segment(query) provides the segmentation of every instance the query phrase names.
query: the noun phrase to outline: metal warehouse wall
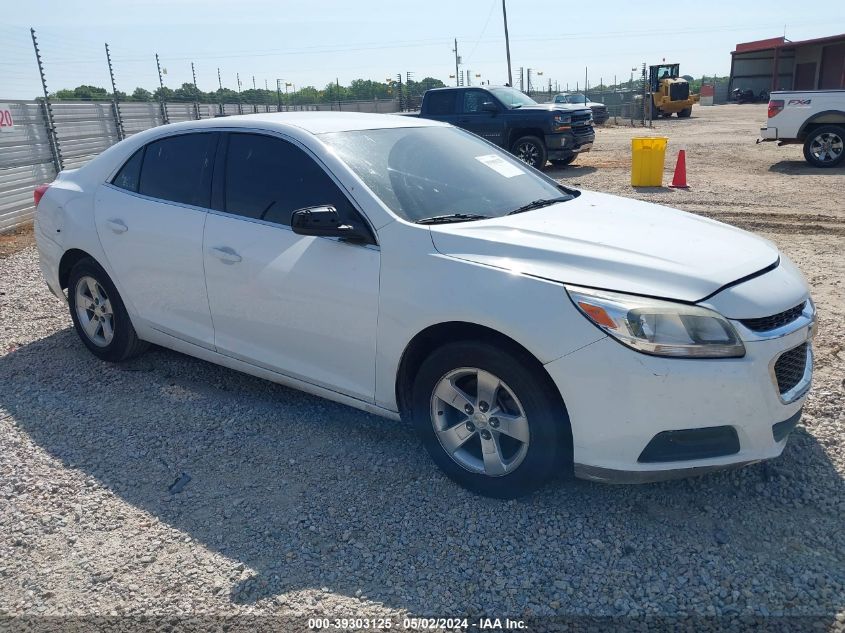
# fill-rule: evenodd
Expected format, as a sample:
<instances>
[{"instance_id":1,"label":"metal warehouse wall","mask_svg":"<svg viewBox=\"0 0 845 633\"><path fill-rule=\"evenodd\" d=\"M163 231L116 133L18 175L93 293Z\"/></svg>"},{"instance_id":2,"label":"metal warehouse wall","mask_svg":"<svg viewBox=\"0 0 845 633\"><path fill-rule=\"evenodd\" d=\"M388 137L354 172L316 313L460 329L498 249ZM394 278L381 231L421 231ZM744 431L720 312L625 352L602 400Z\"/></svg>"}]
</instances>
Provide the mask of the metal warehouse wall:
<instances>
[{"instance_id":1,"label":"metal warehouse wall","mask_svg":"<svg viewBox=\"0 0 845 633\"><path fill-rule=\"evenodd\" d=\"M0 100L0 104L9 105L15 127L2 129L0 133L0 232L12 229L31 221L34 217L33 190L37 185L50 182L57 176L56 162L61 170L78 168L107 148L120 140L120 123L125 137L165 123L161 104L153 102L128 102L118 104L117 112L112 102L51 102L55 136L51 138L49 118L45 105L39 101ZM168 122L204 119L218 116L278 111L277 105L169 103L164 105ZM398 103L393 100L374 100L316 104L296 106L295 110L334 110L389 113L398 111ZM53 138L58 155L54 157Z\"/></svg>"},{"instance_id":2,"label":"metal warehouse wall","mask_svg":"<svg viewBox=\"0 0 845 633\"><path fill-rule=\"evenodd\" d=\"M729 89L751 89L756 95L763 91L770 91L774 69L774 50L765 50L742 53L735 53L733 61L733 70ZM779 89L784 90L792 89L795 58L795 51L781 51L778 63Z\"/></svg>"}]
</instances>

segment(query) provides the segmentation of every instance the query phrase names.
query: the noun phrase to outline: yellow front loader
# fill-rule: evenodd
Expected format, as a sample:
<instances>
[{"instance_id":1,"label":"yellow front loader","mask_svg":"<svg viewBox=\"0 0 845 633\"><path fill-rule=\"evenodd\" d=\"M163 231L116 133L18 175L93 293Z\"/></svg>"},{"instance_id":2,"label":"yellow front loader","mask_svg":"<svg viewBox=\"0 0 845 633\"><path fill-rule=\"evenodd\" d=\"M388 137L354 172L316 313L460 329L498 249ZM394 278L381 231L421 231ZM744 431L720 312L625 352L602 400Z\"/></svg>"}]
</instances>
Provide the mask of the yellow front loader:
<instances>
[{"instance_id":1,"label":"yellow front loader","mask_svg":"<svg viewBox=\"0 0 845 633\"><path fill-rule=\"evenodd\" d=\"M680 118L685 118L691 115L693 105L699 101L699 95L691 94L688 81L679 75L679 64L665 64L649 66L649 78L650 108L651 118L668 117L675 113ZM650 112L646 111L647 117Z\"/></svg>"}]
</instances>

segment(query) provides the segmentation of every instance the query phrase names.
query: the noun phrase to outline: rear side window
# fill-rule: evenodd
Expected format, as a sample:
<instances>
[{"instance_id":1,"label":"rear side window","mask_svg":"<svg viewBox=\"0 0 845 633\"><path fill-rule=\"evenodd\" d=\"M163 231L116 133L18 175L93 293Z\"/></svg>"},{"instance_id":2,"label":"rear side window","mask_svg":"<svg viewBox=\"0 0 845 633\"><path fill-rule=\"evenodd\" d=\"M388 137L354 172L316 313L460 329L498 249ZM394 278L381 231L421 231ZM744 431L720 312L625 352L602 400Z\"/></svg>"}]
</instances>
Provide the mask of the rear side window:
<instances>
[{"instance_id":1,"label":"rear side window","mask_svg":"<svg viewBox=\"0 0 845 633\"><path fill-rule=\"evenodd\" d=\"M112 179L112 184L120 188L137 193L139 184L141 167L144 151L143 147L133 154L131 158L125 163L116 176Z\"/></svg>"},{"instance_id":2,"label":"rear side window","mask_svg":"<svg viewBox=\"0 0 845 633\"><path fill-rule=\"evenodd\" d=\"M211 177L217 134L213 133L194 133L164 138L147 145L141 169L138 193L152 197L183 204L204 207L210 207L211 185Z\"/></svg>"},{"instance_id":3,"label":"rear side window","mask_svg":"<svg viewBox=\"0 0 845 633\"><path fill-rule=\"evenodd\" d=\"M354 223L358 217L349 201L323 169L305 152L289 142L274 137L256 134L232 133L229 138L226 162L225 193L225 210L230 213L290 226L290 217L294 210L313 206L330 205L335 207L344 221Z\"/></svg>"},{"instance_id":4,"label":"rear side window","mask_svg":"<svg viewBox=\"0 0 845 633\"><path fill-rule=\"evenodd\" d=\"M452 91L444 91L440 92L432 92L427 95L427 114L436 115L449 115L454 113L455 107L455 93Z\"/></svg>"}]
</instances>

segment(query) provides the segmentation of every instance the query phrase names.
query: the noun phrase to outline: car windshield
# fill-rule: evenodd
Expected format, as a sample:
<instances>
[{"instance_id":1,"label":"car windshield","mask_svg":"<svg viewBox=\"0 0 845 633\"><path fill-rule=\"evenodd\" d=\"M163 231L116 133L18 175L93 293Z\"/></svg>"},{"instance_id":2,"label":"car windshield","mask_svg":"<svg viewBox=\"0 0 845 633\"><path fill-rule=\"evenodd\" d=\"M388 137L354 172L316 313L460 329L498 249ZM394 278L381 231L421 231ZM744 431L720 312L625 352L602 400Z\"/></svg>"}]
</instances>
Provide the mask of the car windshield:
<instances>
[{"instance_id":1,"label":"car windshield","mask_svg":"<svg viewBox=\"0 0 845 633\"><path fill-rule=\"evenodd\" d=\"M587 102L586 96L582 94L569 94L565 95L559 95L560 102L572 104L586 104Z\"/></svg>"},{"instance_id":2,"label":"car windshield","mask_svg":"<svg viewBox=\"0 0 845 633\"><path fill-rule=\"evenodd\" d=\"M535 105L538 103L535 100L523 93L511 87L494 87L489 89L505 107L511 109L529 105Z\"/></svg>"},{"instance_id":3,"label":"car windshield","mask_svg":"<svg viewBox=\"0 0 845 633\"><path fill-rule=\"evenodd\" d=\"M467 221L502 216L540 200L557 200L577 193L562 188L505 152L469 133L452 127L426 126L326 133L319 136L364 182L385 205L400 217L411 222L459 214L456 221Z\"/></svg>"}]
</instances>

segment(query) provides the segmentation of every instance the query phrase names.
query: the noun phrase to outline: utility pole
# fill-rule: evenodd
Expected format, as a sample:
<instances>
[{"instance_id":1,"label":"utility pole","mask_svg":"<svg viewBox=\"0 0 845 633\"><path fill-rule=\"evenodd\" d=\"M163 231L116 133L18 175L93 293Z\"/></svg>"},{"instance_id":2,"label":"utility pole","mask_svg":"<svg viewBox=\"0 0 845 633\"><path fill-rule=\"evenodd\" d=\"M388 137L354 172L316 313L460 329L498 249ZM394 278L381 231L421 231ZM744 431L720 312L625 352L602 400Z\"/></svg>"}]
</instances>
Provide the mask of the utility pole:
<instances>
[{"instance_id":1,"label":"utility pole","mask_svg":"<svg viewBox=\"0 0 845 633\"><path fill-rule=\"evenodd\" d=\"M253 89L256 90L256 82L254 74L252 77Z\"/></svg>"},{"instance_id":2,"label":"utility pole","mask_svg":"<svg viewBox=\"0 0 845 633\"><path fill-rule=\"evenodd\" d=\"M455 68L456 86L460 86L460 74L459 69L460 57L458 51L457 39L455 37L454 43L454 47L453 51L455 54Z\"/></svg>"},{"instance_id":3,"label":"utility pole","mask_svg":"<svg viewBox=\"0 0 845 633\"><path fill-rule=\"evenodd\" d=\"M524 68L520 66L519 71L519 79L520 91L524 92Z\"/></svg>"},{"instance_id":4,"label":"utility pole","mask_svg":"<svg viewBox=\"0 0 845 633\"><path fill-rule=\"evenodd\" d=\"M584 91L585 99L587 98L588 84L588 69L589 68L585 67L585 84Z\"/></svg>"},{"instance_id":5,"label":"utility pole","mask_svg":"<svg viewBox=\"0 0 845 633\"><path fill-rule=\"evenodd\" d=\"M109 71L113 94L113 112L116 125L118 140L123 140L125 136L122 120L118 104L117 92L113 69L108 43L105 43L105 49Z\"/></svg>"},{"instance_id":6,"label":"utility pole","mask_svg":"<svg viewBox=\"0 0 845 633\"><path fill-rule=\"evenodd\" d=\"M336 88L338 107L338 111L341 111L342 107L341 106L341 100L339 82L339 78L336 77Z\"/></svg>"},{"instance_id":7,"label":"utility pole","mask_svg":"<svg viewBox=\"0 0 845 633\"><path fill-rule=\"evenodd\" d=\"M236 73L237 88L238 96L238 110L239 114L243 114L241 99L241 81L239 77L239 73Z\"/></svg>"},{"instance_id":8,"label":"utility pole","mask_svg":"<svg viewBox=\"0 0 845 633\"><path fill-rule=\"evenodd\" d=\"M217 72L218 70L218 76L219 88L222 92L223 87L222 86L222 78L220 69L218 66Z\"/></svg>"},{"instance_id":9,"label":"utility pole","mask_svg":"<svg viewBox=\"0 0 845 633\"><path fill-rule=\"evenodd\" d=\"M164 98L164 88L163 81L162 72L160 64L159 55L156 53L155 55L159 79L160 81L160 102L162 117L164 124L169 123L166 104Z\"/></svg>"},{"instance_id":10,"label":"utility pole","mask_svg":"<svg viewBox=\"0 0 845 633\"><path fill-rule=\"evenodd\" d=\"M194 62L191 62L191 66L193 81L194 88L197 89L197 83L196 78L195 67Z\"/></svg>"},{"instance_id":11,"label":"utility pole","mask_svg":"<svg viewBox=\"0 0 845 633\"><path fill-rule=\"evenodd\" d=\"M281 110L281 79L277 79L277 111L280 112Z\"/></svg>"},{"instance_id":12,"label":"utility pole","mask_svg":"<svg viewBox=\"0 0 845 633\"><path fill-rule=\"evenodd\" d=\"M528 67L527 72L527 93L530 97L531 87L532 89L531 78L531 73L532 69Z\"/></svg>"},{"instance_id":13,"label":"utility pole","mask_svg":"<svg viewBox=\"0 0 845 633\"><path fill-rule=\"evenodd\" d=\"M506 0L502 0L502 4L504 25L504 29L506 45L506 49L508 72L508 85L513 87L513 82L511 68L511 60L509 44L509 35L507 18L506 7Z\"/></svg>"},{"instance_id":14,"label":"utility pole","mask_svg":"<svg viewBox=\"0 0 845 633\"><path fill-rule=\"evenodd\" d=\"M45 77L43 62L40 53L34 28L30 30L37 63L39 70L44 96L44 101L42 105L43 112L48 134L54 167L57 175L63 168L63 161L56 131L54 118Z\"/></svg>"}]
</instances>

